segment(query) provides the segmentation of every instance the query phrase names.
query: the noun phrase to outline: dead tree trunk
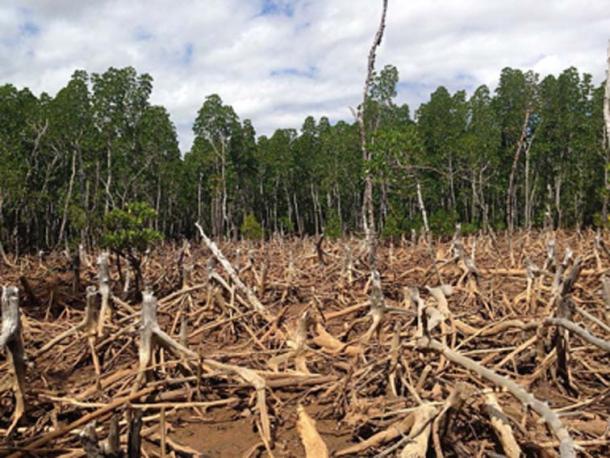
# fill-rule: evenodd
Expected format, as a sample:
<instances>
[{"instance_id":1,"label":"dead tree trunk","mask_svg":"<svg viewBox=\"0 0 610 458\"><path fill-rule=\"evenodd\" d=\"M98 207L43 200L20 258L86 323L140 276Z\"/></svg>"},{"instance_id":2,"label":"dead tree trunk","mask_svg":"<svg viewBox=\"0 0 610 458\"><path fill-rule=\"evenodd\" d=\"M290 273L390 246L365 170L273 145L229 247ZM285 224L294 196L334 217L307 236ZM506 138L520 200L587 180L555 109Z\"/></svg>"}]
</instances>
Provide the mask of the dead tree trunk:
<instances>
[{"instance_id":1,"label":"dead tree trunk","mask_svg":"<svg viewBox=\"0 0 610 458\"><path fill-rule=\"evenodd\" d=\"M110 314L109 300L110 296L110 287L109 283L110 279L109 272L109 266L108 253L104 252L97 258L99 291L101 298L101 304L97 332L99 337L102 335L106 318L106 316Z\"/></svg>"},{"instance_id":2,"label":"dead tree trunk","mask_svg":"<svg viewBox=\"0 0 610 458\"><path fill-rule=\"evenodd\" d=\"M368 256L368 261L372 270L375 270L376 258L376 246L377 244L375 226L373 196L373 177L371 167L371 153L368 147L364 113L368 99L369 91L374 71L376 55L376 50L381 43L385 27L385 22L387 10L388 0L382 0L382 13L380 23L369 52L368 59L367 74L364 85L362 102L358 108L357 115L357 120L359 128L360 142L363 158L365 170L365 186L363 196L363 208L362 212L364 229L367 246Z\"/></svg>"},{"instance_id":3,"label":"dead tree trunk","mask_svg":"<svg viewBox=\"0 0 610 458\"><path fill-rule=\"evenodd\" d=\"M133 391L137 390L144 380L148 366L152 358L155 348L158 346L165 348L180 356L184 355L193 360L199 360L199 355L174 340L166 333L161 329L157 321L157 301L154 295L149 292L144 292L142 306L141 319L139 359L139 374Z\"/></svg>"},{"instance_id":4,"label":"dead tree trunk","mask_svg":"<svg viewBox=\"0 0 610 458\"><path fill-rule=\"evenodd\" d=\"M10 286L3 288L1 299L2 321L2 326L0 334L0 347L5 347L7 351L7 357L9 364L12 368L14 376L14 381L13 386L15 397L15 410L13 416L13 420L8 430L9 434L15 427L26 411L25 393L25 371L24 348L21 331L21 325L18 300L18 288Z\"/></svg>"},{"instance_id":5,"label":"dead tree trunk","mask_svg":"<svg viewBox=\"0 0 610 458\"><path fill-rule=\"evenodd\" d=\"M604 98L603 109L605 125L605 143L604 145L606 153L606 164L604 178L605 176L604 203L603 210L604 218L608 215L607 206L608 198L607 193L609 192L608 173L608 164L610 161L610 39L608 43L606 80ZM607 219L603 219L605 224L606 220Z\"/></svg>"}]
</instances>

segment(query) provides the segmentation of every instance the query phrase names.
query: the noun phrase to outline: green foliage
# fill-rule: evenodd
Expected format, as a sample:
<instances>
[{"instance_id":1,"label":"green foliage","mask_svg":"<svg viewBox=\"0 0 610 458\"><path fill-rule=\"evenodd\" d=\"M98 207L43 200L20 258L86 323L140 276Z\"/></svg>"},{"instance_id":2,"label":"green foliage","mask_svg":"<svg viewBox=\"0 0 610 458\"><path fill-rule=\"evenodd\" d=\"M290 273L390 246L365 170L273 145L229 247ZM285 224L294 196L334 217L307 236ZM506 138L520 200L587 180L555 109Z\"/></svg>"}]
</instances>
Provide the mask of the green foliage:
<instances>
[{"instance_id":1,"label":"green foliage","mask_svg":"<svg viewBox=\"0 0 610 458\"><path fill-rule=\"evenodd\" d=\"M450 211L443 209L438 209L431 214L429 220L430 230L433 234L444 237L452 235L455 231L455 227L458 222L458 216L456 212Z\"/></svg>"},{"instance_id":2,"label":"green foliage","mask_svg":"<svg viewBox=\"0 0 610 458\"><path fill-rule=\"evenodd\" d=\"M279 218L279 223L280 227L284 232L286 234L292 234L294 231L294 225L291 219L287 216L283 216Z\"/></svg>"},{"instance_id":3,"label":"green foliage","mask_svg":"<svg viewBox=\"0 0 610 458\"><path fill-rule=\"evenodd\" d=\"M340 238L343 234L343 230L341 225L341 221L337 212L335 209L329 211L324 230L324 234L330 239L335 239Z\"/></svg>"},{"instance_id":4,"label":"green foliage","mask_svg":"<svg viewBox=\"0 0 610 458\"><path fill-rule=\"evenodd\" d=\"M396 103L400 78L396 67L389 65L374 73L363 110L369 163L364 162L357 123L306 116L300 129L279 128L268 136L258 136L250 120L240 120L234 109L214 93L203 100L193 126L194 142L190 151L180 152L176 129L165 107L152 105L153 78L132 68L111 68L93 75L78 69L54 97L6 84L0 85L0 240L6 249L23 251L97 240L103 228L105 244L136 253L159 239L147 223L135 228L126 202L145 202L159 211L154 224L166 237L194 236L193 221L201 221L212 236L224 236L251 217L260 227L312 234L324 228L328 236L362 229L362 195L365 172L372 173L376 227L382 228L381 209L392 209L380 235L390 237L422 227L415 183L419 184L434 233L452 235L454 222L461 221L464 232L488 222L497 231L506 227L506 200L509 176L514 174L515 223L542 226L548 204L557 227L605 225L600 219L606 199L604 173L609 166L603 139L603 85L594 85L590 76L570 67L559 74L546 76L511 68L503 69L494 92L482 85L471 94L439 86L411 117L410 107ZM531 197L531 210L525 215L526 197ZM127 213L106 213L117 206Z\"/></svg>"},{"instance_id":5,"label":"green foliage","mask_svg":"<svg viewBox=\"0 0 610 458\"><path fill-rule=\"evenodd\" d=\"M253 240L259 240L263 238L263 230L261 225L256 218L254 214L250 213L245 216L242 224L240 228L241 235L244 239Z\"/></svg>"},{"instance_id":6,"label":"green foliage","mask_svg":"<svg viewBox=\"0 0 610 458\"><path fill-rule=\"evenodd\" d=\"M380 236L384 239L398 239L405 231L403 227L402 220L399 216L394 213L390 213L387 217Z\"/></svg>"},{"instance_id":7,"label":"green foliage","mask_svg":"<svg viewBox=\"0 0 610 458\"><path fill-rule=\"evenodd\" d=\"M593 223L595 227L600 228L610 228L610 215L604 220L603 216L600 212L596 212L593 216Z\"/></svg>"},{"instance_id":8,"label":"green foliage","mask_svg":"<svg viewBox=\"0 0 610 458\"><path fill-rule=\"evenodd\" d=\"M477 233L480 229L479 225L475 223L462 223L461 226L461 231L462 235L472 235Z\"/></svg>"},{"instance_id":9,"label":"green foliage","mask_svg":"<svg viewBox=\"0 0 610 458\"><path fill-rule=\"evenodd\" d=\"M135 202L126 205L125 209L114 209L107 214L104 219L104 233L102 237L102 245L121 255L128 256L134 256L142 254L155 243L162 240L162 234L147 226L156 215L156 211L146 203L142 202Z\"/></svg>"}]
</instances>

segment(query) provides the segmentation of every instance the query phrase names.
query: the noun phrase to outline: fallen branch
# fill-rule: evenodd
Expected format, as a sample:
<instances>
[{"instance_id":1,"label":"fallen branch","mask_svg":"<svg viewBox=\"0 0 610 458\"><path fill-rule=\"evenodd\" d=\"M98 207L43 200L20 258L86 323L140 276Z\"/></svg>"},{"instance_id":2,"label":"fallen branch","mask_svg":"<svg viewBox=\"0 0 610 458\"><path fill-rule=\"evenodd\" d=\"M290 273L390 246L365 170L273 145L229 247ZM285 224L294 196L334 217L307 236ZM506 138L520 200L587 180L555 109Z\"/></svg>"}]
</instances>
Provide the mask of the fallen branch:
<instances>
[{"instance_id":1,"label":"fallen branch","mask_svg":"<svg viewBox=\"0 0 610 458\"><path fill-rule=\"evenodd\" d=\"M515 438L511 427L507 419L507 418L493 393L487 393L485 397L485 402L484 407L485 411L490 418L492 426L496 434L504 452L508 458L519 458L521 455L521 450Z\"/></svg>"},{"instance_id":2,"label":"fallen branch","mask_svg":"<svg viewBox=\"0 0 610 458\"><path fill-rule=\"evenodd\" d=\"M548 405L548 404L537 399L512 380L502 376L493 371L482 366L475 361L449 349L447 346L429 337L423 337L417 340L417 346L423 350L432 350L439 353L445 357L450 361L463 367L475 373L481 377L508 391L526 406L538 413L547 424L560 443L560 454L561 458L576 458L575 446L571 437L568 431L564 426L558 416Z\"/></svg>"},{"instance_id":3,"label":"fallen branch","mask_svg":"<svg viewBox=\"0 0 610 458\"><path fill-rule=\"evenodd\" d=\"M569 320L562 318L546 318L541 324L548 326L552 325L556 326L560 326L576 334L584 340L610 354L610 342L604 340L592 335L589 331L581 327Z\"/></svg>"},{"instance_id":4,"label":"fallen branch","mask_svg":"<svg viewBox=\"0 0 610 458\"><path fill-rule=\"evenodd\" d=\"M251 290L241 280L233 267L214 242L207 237L200 224L196 221L195 225L199 231L204 242L240 291L246 296L252 307L260 313L266 321L270 322L274 321L274 317L271 314Z\"/></svg>"}]
</instances>

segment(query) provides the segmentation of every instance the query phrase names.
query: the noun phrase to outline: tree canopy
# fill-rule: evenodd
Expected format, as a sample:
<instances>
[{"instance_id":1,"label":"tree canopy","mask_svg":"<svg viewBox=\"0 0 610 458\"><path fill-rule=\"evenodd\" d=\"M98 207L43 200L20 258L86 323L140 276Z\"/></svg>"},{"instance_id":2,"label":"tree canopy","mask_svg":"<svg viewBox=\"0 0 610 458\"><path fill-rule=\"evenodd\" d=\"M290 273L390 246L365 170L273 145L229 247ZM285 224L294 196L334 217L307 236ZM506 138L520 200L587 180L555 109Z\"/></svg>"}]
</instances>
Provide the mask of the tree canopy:
<instances>
[{"instance_id":1,"label":"tree canopy","mask_svg":"<svg viewBox=\"0 0 610 458\"><path fill-rule=\"evenodd\" d=\"M356 123L307 116L299 130L284 127L267 136L258 136L251 121L241 117L215 93L205 98L193 124L194 142L190 151L180 154L175 127L166 108L150 104L153 78L130 68L110 68L100 75L78 70L54 97L6 84L0 87L0 240L5 249L16 251L50 248L73 242L100 244L104 219L115 209L127 209L130 202L145 202L152 210L149 226L169 239L193 235L193 221L197 220L215 236L239 237L248 226L247 236L275 233L305 235L329 230L332 234L361 231L364 166ZM595 86L590 76L570 67L558 75L543 76L513 68L503 68L495 91L483 85L470 94L440 87L412 114L408 106L396 103L399 73L389 64L373 76L364 109L374 183L375 224L381 234L395 236L422 227L417 194L418 183L433 227L442 233L448 222L460 221L473 228L537 227L548 217L556 227L579 227L607 222L606 169L608 152L604 143L602 114L603 86Z\"/></svg>"}]
</instances>

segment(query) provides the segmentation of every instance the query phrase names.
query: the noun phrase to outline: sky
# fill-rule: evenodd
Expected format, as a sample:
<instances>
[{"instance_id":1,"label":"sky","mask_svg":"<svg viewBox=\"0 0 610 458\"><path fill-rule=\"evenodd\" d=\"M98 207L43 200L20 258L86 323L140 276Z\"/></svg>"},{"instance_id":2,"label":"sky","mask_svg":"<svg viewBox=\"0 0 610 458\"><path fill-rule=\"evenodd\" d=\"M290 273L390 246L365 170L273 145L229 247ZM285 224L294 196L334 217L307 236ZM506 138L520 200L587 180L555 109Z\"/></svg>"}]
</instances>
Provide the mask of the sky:
<instances>
[{"instance_id":1,"label":"sky","mask_svg":"<svg viewBox=\"0 0 610 458\"><path fill-rule=\"evenodd\" d=\"M134 66L138 72L147 72L155 79L151 102L167 107L177 128L182 151L189 150L192 142L191 126L206 96L215 92L244 119L250 118L259 134L270 134L277 128L300 128L306 115L327 116L333 121L354 119L349 108L359 105L365 75L367 54L379 21L382 0L0 0L0 84L8 83L53 95L66 84L75 69L103 72L109 67ZM453 91L465 89L470 93L482 83L495 88L501 69L507 66L555 75L571 65L592 74L597 84L605 78L606 50L610 33L610 4L608 0L389 0L386 34L378 54L377 69L391 63L399 69L398 103L408 103L412 112L441 84Z\"/></svg>"}]
</instances>

